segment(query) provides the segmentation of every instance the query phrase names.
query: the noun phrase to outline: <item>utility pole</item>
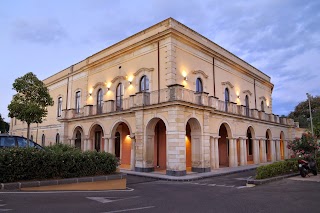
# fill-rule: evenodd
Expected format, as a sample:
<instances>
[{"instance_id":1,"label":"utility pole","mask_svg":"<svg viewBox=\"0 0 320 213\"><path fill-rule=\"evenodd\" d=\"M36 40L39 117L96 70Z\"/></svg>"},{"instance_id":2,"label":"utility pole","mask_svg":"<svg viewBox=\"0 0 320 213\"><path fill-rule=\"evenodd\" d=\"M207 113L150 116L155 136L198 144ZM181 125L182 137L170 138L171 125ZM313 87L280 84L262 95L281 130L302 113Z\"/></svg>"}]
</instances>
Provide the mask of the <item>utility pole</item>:
<instances>
[{"instance_id":1,"label":"utility pole","mask_svg":"<svg viewBox=\"0 0 320 213\"><path fill-rule=\"evenodd\" d=\"M310 117L311 127L311 131L313 137L314 135L313 129L312 114L311 109L310 98L312 98L312 96L308 93L306 93L306 94L308 98L309 106Z\"/></svg>"}]
</instances>

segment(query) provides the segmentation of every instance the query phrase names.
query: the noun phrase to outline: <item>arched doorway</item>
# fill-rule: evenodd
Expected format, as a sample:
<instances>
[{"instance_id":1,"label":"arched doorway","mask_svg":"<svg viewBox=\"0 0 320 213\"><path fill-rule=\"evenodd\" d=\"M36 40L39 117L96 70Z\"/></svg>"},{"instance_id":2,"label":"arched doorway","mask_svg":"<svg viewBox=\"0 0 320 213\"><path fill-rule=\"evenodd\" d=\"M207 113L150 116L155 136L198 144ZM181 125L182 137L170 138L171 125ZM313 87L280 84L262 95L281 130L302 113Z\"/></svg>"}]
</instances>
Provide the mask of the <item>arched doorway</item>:
<instances>
[{"instance_id":1,"label":"arched doorway","mask_svg":"<svg viewBox=\"0 0 320 213\"><path fill-rule=\"evenodd\" d=\"M166 126L164 122L159 118L153 118L148 124L146 128L146 164L145 166L147 167L146 171L159 170L166 170L167 158L167 145L166 143L167 139L166 130Z\"/></svg>"},{"instance_id":2,"label":"arched doorway","mask_svg":"<svg viewBox=\"0 0 320 213\"><path fill-rule=\"evenodd\" d=\"M228 167L229 165L229 139L231 135L230 127L225 123L224 123L220 126L219 130L219 134L220 138L218 140L219 158L219 167Z\"/></svg>"},{"instance_id":3,"label":"arched doorway","mask_svg":"<svg viewBox=\"0 0 320 213\"><path fill-rule=\"evenodd\" d=\"M78 126L79 127L76 127L73 133L74 145L77 149L78 148L82 150L86 150L85 149L83 142L83 132L82 128Z\"/></svg>"},{"instance_id":4,"label":"arched doorway","mask_svg":"<svg viewBox=\"0 0 320 213\"><path fill-rule=\"evenodd\" d=\"M247 135L246 144L247 158L247 162L248 164L252 164L254 163L253 158L253 151L254 147L253 145L254 131L252 127L249 127L247 130L247 132L246 137Z\"/></svg>"},{"instance_id":5,"label":"arched doorway","mask_svg":"<svg viewBox=\"0 0 320 213\"><path fill-rule=\"evenodd\" d=\"M109 152L113 153L119 160L120 166L120 168L130 169L131 163L131 158L132 140L130 137L130 130L128 126L125 122L118 122L114 127L112 131L112 138L114 138L114 140L108 142L113 144L109 144L110 148Z\"/></svg>"},{"instance_id":6,"label":"arched doorway","mask_svg":"<svg viewBox=\"0 0 320 213\"><path fill-rule=\"evenodd\" d=\"M284 139L285 141L284 133L285 132L281 131L280 136L280 159L283 160L285 159L285 152Z\"/></svg>"},{"instance_id":7,"label":"arched doorway","mask_svg":"<svg viewBox=\"0 0 320 213\"><path fill-rule=\"evenodd\" d=\"M90 137L92 146L91 150L96 150L94 151L100 152L104 150L102 149L104 144L103 138L102 138L104 134L103 131L102 127L100 125L96 124L91 128ZM88 148L89 150L91 149L89 148Z\"/></svg>"},{"instance_id":8,"label":"arched doorway","mask_svg":"<svg viewBox=\"0 0 320 213\"><path fill-rule=\"evenodd\" d=\"M272 161L272 157L271 142L271 131L268 129L266 132L266 149L267 161L270 162Z\"/></svg>"},{"instance_id":9,"label":"arched doorway","mask_svg":"<svg viewBox=\"0 0 320 213\"><path fill-rule=\"evenodd\" d=\"M196 172L205 172L205 168L203 168L202 161L201 144L202 140L201 133L201 128L200 124L198 120L194 118L190 118L187 123L186 126L186 164L187 170L190 170L190 165L191 167L191 171Z\"/></svg>"}]
</instances>

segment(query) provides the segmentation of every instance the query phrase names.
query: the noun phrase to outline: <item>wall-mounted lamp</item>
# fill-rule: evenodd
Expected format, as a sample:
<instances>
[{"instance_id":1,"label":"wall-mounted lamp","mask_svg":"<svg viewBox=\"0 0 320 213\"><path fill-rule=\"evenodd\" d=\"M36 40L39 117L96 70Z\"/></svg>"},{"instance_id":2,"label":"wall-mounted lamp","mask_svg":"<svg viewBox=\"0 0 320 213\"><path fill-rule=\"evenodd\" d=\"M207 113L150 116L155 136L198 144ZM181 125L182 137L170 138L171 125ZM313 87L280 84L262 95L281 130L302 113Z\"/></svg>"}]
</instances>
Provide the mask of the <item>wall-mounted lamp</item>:
<instances>
[{"instance_id":1,"label":"wall-mounted lamp","mask_svg":"<svg viewBox=\"0 0 320 213\"><path fill-rule=\"evenodd\" d=\"M111 90L109 89L111 88L107 87L107 91Z\"/></svg>"},{"instance_id":2,"label":"wall-mounted lamp","mask_svg":"<svg viewBox=\"0 0 320 213\"><path fill-rule=\"evenodd\" d=\"M187 76L185 76L184 79L186 82L188 80Z\"/></svg>"},{"instance_id":3,"label":"wall-mounted lamp","mask_svg":"<svg viewBox=\"0 0 320 213\"><path fill-rule=\"evenodd\" d=\"M238 98L240 98L239 94L237 97Z\"/></svg>"},{"instance_id":4,"label":"wall-mounted lamp","mask_svg":"<svg viewBox=\"0 0 320 213\"><path fill-rule=\"evenodd\" d=\"M130 86L132 83L132 81L129 81Z\"/></svg>"},{"instance_id":5,"label":"wall-mounted lamp","mask_svg":"<svg viewBox=\"0 0 320 213\"><path fill-rule=\"evenodd\" d=\"M89 96L93 95L91 94L93 93L89 93Z\"/></svg>"}]
</instances>

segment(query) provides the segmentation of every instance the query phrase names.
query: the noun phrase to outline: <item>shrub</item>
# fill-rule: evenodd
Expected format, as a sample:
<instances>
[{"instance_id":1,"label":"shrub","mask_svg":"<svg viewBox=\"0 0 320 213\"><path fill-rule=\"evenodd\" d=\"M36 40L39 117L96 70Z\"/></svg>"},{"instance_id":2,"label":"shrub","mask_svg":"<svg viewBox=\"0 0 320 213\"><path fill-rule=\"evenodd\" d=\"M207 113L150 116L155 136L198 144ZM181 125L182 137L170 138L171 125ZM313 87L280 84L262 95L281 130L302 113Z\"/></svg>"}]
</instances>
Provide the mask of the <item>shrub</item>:
<instances>
[{"instance_id":1,"label":"shrub","mask_svg":"<svg viewBox=\"0 0 320 213\"><path fill-rule=\"evenodd\" d=\"M288 160L277 162L268 165L264 165L257 168L256 173L256 179L263 179L278 176L296 172L298 172L298 159L288 159ZM320 168L320 158L317 158L316 160L318 171Z\"/></svg>"},{"instance_id":2,"label":"shrub","mask_svg":"<svg viewBox=\"0 0 320 213\"><path fill-rule=\"evenodd\" d=\"M0 149L0 182L9 182L29 180L35 180L58 178L67 178L110 174L115 172L118 162L115 156L109 153L92 151L81 152L80 150L65 146L65 145L52 148L50 152L49 149L45 151L32 148L20 148Z\"/></svg>"},{"instance_id":3,"label":"shrub","mask_svg":"<svg viewBox=\"0 0 320 213\"><path fill-rule=\"evenodd\" d=\"M319 143L316 137L312 136L311 133L303 133L301 138L296 138L292 141L288 143L287 148L292 150L295 154L295 157L300 156L306 158L304 159L315 156L315 151L319 149L320 147Z\"/></svg>"}]
</instances>

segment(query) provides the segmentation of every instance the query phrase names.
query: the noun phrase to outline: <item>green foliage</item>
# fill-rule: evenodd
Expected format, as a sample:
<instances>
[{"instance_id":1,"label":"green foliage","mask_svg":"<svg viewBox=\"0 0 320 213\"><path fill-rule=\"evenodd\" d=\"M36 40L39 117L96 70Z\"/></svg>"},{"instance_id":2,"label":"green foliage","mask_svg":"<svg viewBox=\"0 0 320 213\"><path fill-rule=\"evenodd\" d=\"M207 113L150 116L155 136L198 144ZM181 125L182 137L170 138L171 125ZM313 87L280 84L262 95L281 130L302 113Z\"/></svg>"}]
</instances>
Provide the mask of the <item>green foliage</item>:
<instances>
[{"instance_id":1,"label":"green foliage","mask_svg":"<svg viewBox=\"0 0 320 213\"><path fill-rule=\"evenodd\" d=\"M11 102L8 106L9 113L9 117L18 119L21 121L25 121L28 125L28 129L27 136L29 140L29 129L31 123L41 123L43 118L47 116L47 106L53 106L53 101L51 97L47 88L42 81L41 81L31 72L30 72L19 78L17 78L13 84L13 89L15 89L17 93L13 98Z\"/></svg>"},{"instance_id":2,"label":"green foliage","mask_svg":"<svg viewBox=\"0 0 320 213\"><path fill-rule=\"evenodd\" d=\"M82 152L69 147L66 151L61 151L67 147L65 146L56 146L60 148L52 148L51 151L47 150L45 151L32 148L12 148L0 149L0 183L31 180L35 180L79 177L99 175L105 175L114 173L118 164L116 157L110 153L91 151Z\"/></svg>"},{"instance_id":3,"label":"green foliage","mask_svg":"<svg viewBox=\"0 0 320 213\"><path fill-rule=\"evenodd\" d=\"M300 127L303 128L309 128L311 131L310 121L309 102L308 100L301 102L296 106L294 111L289 114L288 117L294 119L294 121L299 122ZM317 137L320 138L320 96L313 96L315 97L311 97L310 102L313 121L314 132Z\"/></svg>"},{"instance_id":4,"label":"green foliage","mask_svg":"<svg viewBox=\"0 0 320 213\"><path fill-rule=\"evenodd\" d=\"M256 179L263 179L273 177L290 173L299 171L298 170L298 164L296 158L295 160L291 160L276 162L268 165L264 165L257 168L256 173Z\"/></svg>"},{"instance_id":5,"label":"green foliage","mask_svg":"<svg viewBox=\"0 0 320 213\"><path fill-rule=\"evenodd\" d=\"M56 152L56 153L59 152L81 152L81 150L73 146L71 146L67 144L66 144L58 143L60 144L56 144L49 146L44 147L46 150Z\"/></svg>"},{"instance_id":6,"label":"green foliage","mask_svg":"<svg viewBox=\"0 0 320 213\"><path fill-rule=\"evenodd\" d=\"M315 151L319 149L320 148L319 143L315 137L314 137L309 133L304 133L301 138L296 138L292 141L288 143L287 148L292 150L295 154L296 156L293 157L302 157L306 158L306 159L310 157L314 157Z\"/></svg>"},{"instance_id":7,"label":"green foliage","mask_svg":"<svg viewBox=\"0 0 320 213\"><path fill-rule=\"evenodd\" d=\"M283 161L273 163L268 165L259 166L256 171L256 179L264 179L278 176L287 174L294 173L299 171L298 166L298 159L291 159ZM318 171L320 168L320 158L317 158L316 160Z\"/></svg>"},{"instance_id":8,"label":"green foliage","mask_svg":"<svg viewBox=\"0 0 320 213\"><path fill-rule=\"evenodd\" d=\"M1 113L0 115L0 131L1 133L5 133L9 131L9 123L5 122L4 119L3 120Z\"/></svg>"}]
</instances>

